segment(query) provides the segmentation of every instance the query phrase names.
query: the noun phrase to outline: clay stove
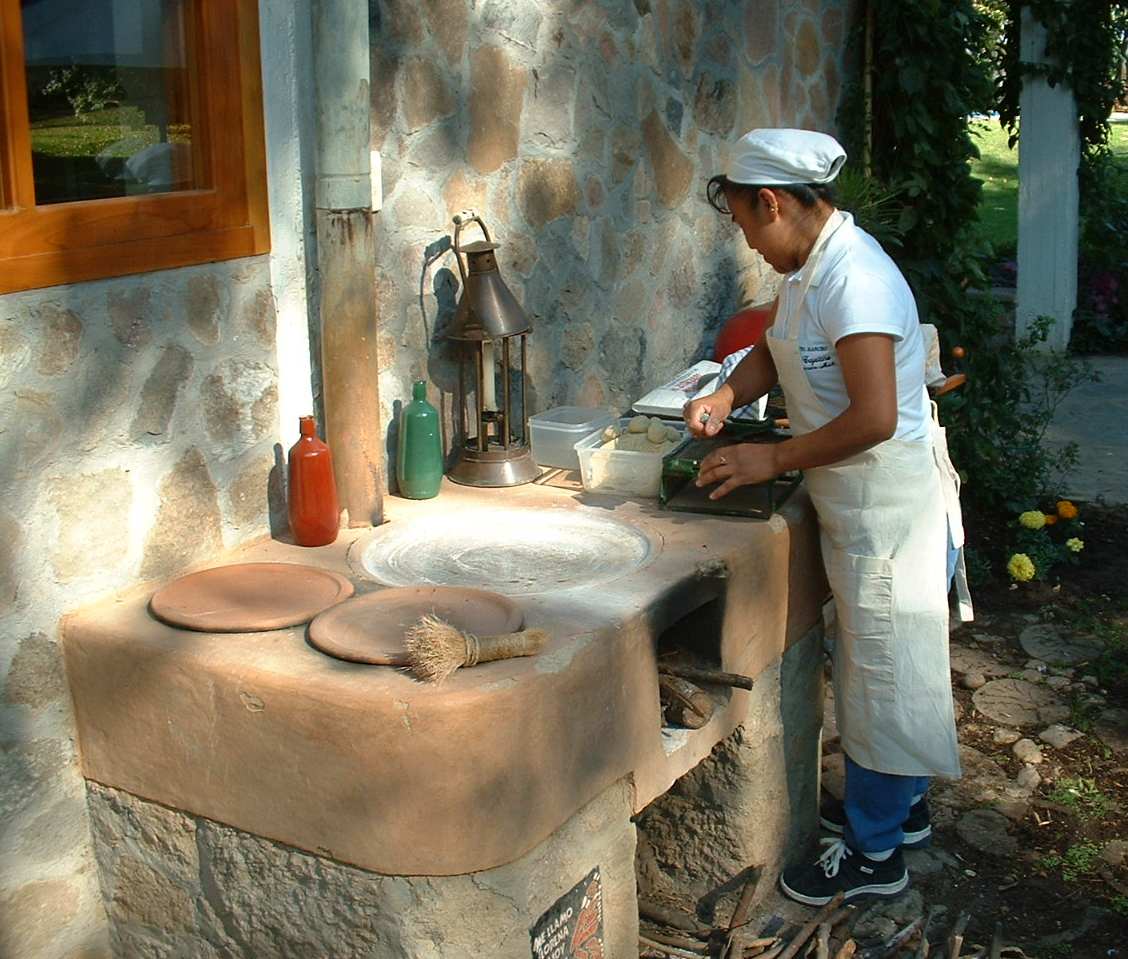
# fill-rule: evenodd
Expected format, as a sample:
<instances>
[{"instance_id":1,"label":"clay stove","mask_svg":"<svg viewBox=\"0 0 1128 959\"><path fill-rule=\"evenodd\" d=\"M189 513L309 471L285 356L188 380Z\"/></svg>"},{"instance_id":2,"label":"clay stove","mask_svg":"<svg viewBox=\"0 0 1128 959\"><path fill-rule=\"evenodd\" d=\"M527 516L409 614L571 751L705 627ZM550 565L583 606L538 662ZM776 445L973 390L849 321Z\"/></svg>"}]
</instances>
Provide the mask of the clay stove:
<instances>
[{"instance_id":1,"label":"clay stove","mask_svg":"<svg viewBox=\"0 0 1128 959\"><path fill-rule=\"evenodd\" d=\"M196 954L418 957L528 957L553 939L544 931L581 890L597 890L606 956L636 956L638 886L661 885L673 858L693 844L692 830L710 832L712 852L696 856L691 883L718 884L754 860L776 868L795 831L813 824L821 714L820 608L825 594L813 513L802 489L768 522L662 512L652 504L536 486L494 491L446 485L436 501L389 500L386 528L343 532L338 543L311 551L265 540L218 558L217 562L285 561L317 564L350 576L360 592L378 588L382 561L410 578L410 553L386 549L399 536L405 544L428 523L448 526L514 509L559 529L612 530L618 559L579 582L561 579L538 591L537 577L510 577L530 625L545 628L554 637L541 655L462 670L437 689L397 670L340 662L308 646L303 628L240 634L185 633L154 620L145 609L152 583L69 617L64 640L103 881L118 944L174 942ZM655 657L672 636L703 641L720 668L757 677L753 691L735 689L700 729L663 729ZM162 921L117 893L141 870L176 918ZM720 760L730 765L708 803L688 800L683 785ZM636 842L635 816L662 826ZM496 569L485 569L482 588L504 588Z\"/></svg>"}]
</instances>

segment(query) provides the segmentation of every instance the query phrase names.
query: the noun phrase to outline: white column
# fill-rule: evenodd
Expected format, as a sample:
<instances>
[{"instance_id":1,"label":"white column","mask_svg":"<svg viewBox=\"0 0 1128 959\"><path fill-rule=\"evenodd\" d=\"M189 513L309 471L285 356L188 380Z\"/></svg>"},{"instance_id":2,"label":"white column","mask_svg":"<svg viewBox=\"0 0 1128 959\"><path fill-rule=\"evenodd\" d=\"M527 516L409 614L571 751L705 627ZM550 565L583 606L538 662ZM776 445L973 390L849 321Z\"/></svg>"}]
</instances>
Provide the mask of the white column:
<instances>
[{"instance_id":1,"label":"white column","mask_svg":"<svg viewBox=\"0 0 1128 959\"><path fill-rule=\"evenodd\" d=\"M1077 172L1080 162L1080 141L1077 110L1072 90L1060 84L1052 88L1042 77L1026 76L1020 98L1021 131L1019 151L1017 332L1022 335L1039 316L1051 316L1055 322L1047 342L1048 348L1063 349L1068 345L1077 297L1077 265L1079 230L1079 196ZM1034 18L1028 7L1023 7L1021 23L1021 59L1025 62L1045 62L1046 29Z\"/></svg>"},{"instance_id":2,"label":"white column","mask_svg":"<svg viewBox=\"0 0 1128 959\"><path fill-rule=\"evenodd\" d=\"M313 135L313 105L307 90L312 69L310 0L259 0L268 189L271 238L271 280L275 303L279 399L279 434L284 451L298 439L298 416L314 413L312 382L308 273L316 267L309 262L316 250L312 194L304 188L312 176L308 154Z\"/></svg>"}]
</instances>

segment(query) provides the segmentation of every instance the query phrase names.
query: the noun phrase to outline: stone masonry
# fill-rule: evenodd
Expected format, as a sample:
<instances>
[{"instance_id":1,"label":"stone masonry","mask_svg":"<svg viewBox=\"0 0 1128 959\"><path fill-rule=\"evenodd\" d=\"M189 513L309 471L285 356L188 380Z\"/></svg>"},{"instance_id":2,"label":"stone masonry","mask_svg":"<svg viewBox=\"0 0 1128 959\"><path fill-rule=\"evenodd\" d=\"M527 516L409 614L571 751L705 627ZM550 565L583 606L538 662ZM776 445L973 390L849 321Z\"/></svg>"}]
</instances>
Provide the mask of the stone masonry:
<instances>
[{"instance_id":1,"label":"stone masonry","mask_svg":"<svg viewBox=\"0 0 1128 959\"><path fill-rule=\"evenodd\" d=\"M90 839L83 784L76 763L70 701L56 640L59 619L66 611L144 579L162 578L268 529L268 504L278 475L272 445L278 440L273 302L266 257L0 297L0 601L0 874L0 956L10 959L107 956L110 950Z\"/></svg>"},{"instance_id":2,"label":"stone masonry","mask_svg":"<svg viewBox=\"0 0 1128 959\"><path fill-rule=\"evenodd\" d=\"M336 959L481 959L526 959L531 954L529 930L546 910L597 865L602 879L603 919L608 958L635 954L637 939L637 911L634 870L635 830L630 821L630 785L620 781L586 805L548 839L514 863L473 875L449 877L387 877L320 857L92 783L87 788L97 856L115 955L139 959L270 959L324 956Z\"/></svg>"},{"instance_id":3,"label":"stone masonry","mask_svg":"<svg viewBox=\"0 0 1128 959\"><path fill-rule=\"evenodd\" d=\"M499 242L502 274L534 319L530 348L530 413L565 402L624 408L645 389L707 352L720 322L741 305L770 299L775 278L703 200L704 181L724 168L725 146L750 127L775 124L832 130L844 69L845 38L853 0L370 0L373 147L382 153L384 203L376 221L382 423L391 428L394 402L407 398L413 378L427 379L448 420L456 380L449 346L438 337L457 303L458 275L449 246L452 214L474 206ZM69 698L57 648L58 622L67 611L146 579L164 578L262 532L280 521L278 337L270 258L264 257L0 296L0 712L0 956L10 959L107 956L111 949L75 749ZM292 252L296 241L280 229L274 243ZM266 100L294 95L267 85Z\"/></svg>"},{"instance_id":4,"label":"stone masonry","mask_svg":"<svg viewBox=\"0 0 1128 959\"><path fill-rule=\"evenodd\" d=\"M394 404L409 398L412 379L427 379L447 418L458 379L451 346L440 337L458 299L458 270L450 250L453 214L476 208L498 242L501 274L531 316L529 413L569 403L626 409L642 392L709 352L718 326L740 306L771 299L775 275L747 250L734 226L704 203L705 182L724 169L726 146L752 127L779 125L833 130L843 68L848 0L432 0L371 0L373 145L382 155L384 205L378 220L381 399L385 421L391 424ZM474 227L463 234L467 241L480 238Z\"/></svg>"}]
</instances>

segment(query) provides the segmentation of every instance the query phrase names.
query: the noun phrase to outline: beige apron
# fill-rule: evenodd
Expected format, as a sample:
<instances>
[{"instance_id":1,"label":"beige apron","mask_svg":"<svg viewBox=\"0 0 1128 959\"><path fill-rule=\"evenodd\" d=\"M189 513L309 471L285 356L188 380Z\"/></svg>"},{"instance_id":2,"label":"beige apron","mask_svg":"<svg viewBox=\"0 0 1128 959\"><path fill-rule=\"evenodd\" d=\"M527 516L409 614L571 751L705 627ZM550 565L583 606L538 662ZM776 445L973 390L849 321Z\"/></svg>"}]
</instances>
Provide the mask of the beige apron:
<instances>
[{"instance_id":1,"label":"beige apron","mask_svg":"<svg viewBox=\"0 0 1128 959\"><path fill-rule=\"evenodd\" d=\"M805 471L805 481L819 518L824 563L836 604L838 631L834 654L836 715L844 750L857 764L875 771L902 775L958 777L960 770L948 658L948 608L946 584L947 512L938 459L932 442L890 440L841 462ZM766 338L786 397L791 429L797 436L809 432L831 418L809 384L798 348L799 313L828 238L845 220L838 212L829 219L807 261L803 282L788 297Z\"/></svg>"},{"instance_id":2,"label":"beige apron","mask_svg":"<svg viewBox=\"0 0 1128 959\"><path fill-rule=\"evenodd\" d=\"M939 425L937 404L930 399L933 448L937 466L940 471L951 546L958 550L958 554L954 574L954 583L957 595L957 609L961 623L974 620L974 612L967 574L964 549L965 540L962 519L962 510L959 497L961 482L959 475L949 456L945 429Z\"/></svg>"}]
</instances>

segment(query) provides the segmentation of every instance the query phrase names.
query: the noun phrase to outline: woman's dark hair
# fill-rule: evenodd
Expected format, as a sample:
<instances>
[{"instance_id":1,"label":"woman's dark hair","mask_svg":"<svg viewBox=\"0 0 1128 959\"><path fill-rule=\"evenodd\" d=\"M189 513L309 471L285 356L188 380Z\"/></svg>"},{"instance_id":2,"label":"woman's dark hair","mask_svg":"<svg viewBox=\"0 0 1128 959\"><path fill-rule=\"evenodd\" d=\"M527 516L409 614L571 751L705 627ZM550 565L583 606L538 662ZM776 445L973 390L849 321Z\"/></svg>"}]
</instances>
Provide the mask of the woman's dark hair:
<instances>
[{"instance_id":1,"label":"woman's dark hair","mask_svg":"<svg viewBox=\"0 0 1128 959\"><path fill-rule=\"evenodd\" d=\"M812 208L820 199L833 205L835 201L833 184L791 184L779 185L767 184L755 185L732 182L726 175L721 174L712 177L707 183L707 202L722 215L732 215L727 200L730 195L746 196L751 203L756 204L758 191L763 188L779 190L792 196L805 208Z\"/></svg>"}]
</instances>

